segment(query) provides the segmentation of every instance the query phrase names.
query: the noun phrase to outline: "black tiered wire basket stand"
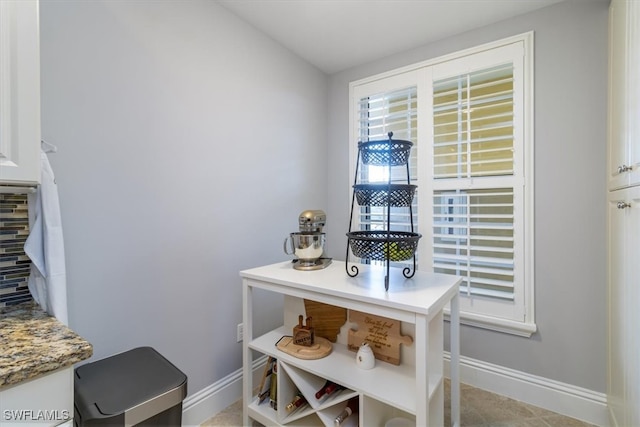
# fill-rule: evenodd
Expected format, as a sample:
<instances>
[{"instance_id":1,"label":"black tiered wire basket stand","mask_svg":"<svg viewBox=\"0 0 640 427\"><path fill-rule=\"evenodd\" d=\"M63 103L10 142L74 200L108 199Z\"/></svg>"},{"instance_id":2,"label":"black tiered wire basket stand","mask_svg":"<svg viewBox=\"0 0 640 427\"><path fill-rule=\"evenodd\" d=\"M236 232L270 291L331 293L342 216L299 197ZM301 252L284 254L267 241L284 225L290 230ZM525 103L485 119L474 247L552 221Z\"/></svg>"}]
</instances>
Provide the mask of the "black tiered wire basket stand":
<instances>
[{"instance_id":1,"label":"black tiered wire basket stand","mask_svg":"<svg viewBox=\"0 0 640 427\"><path fill-rule=\"evenodd\" d=\"M416 257L415 253L420 235L414 231L412 204L416 186L410 184L409 157L412 142L392 139L393 133L389 131L387 140L362 142L358 143L358 155L353 188L346 255L346 272L351 278L356 276L360 273L356 264L349 265L350 253L361 259L384 261L386 266L385 288L388 292L389 284L390 262L397 261L413 260L413 267L406 266L402 270L404 277L409 278L414 276L416 269ZM362 206L382 206L386 208L385 224L385 230L352 231L355 204ZM358 184L358 175L360 163L387 166L389 180L384 184ZM409 211L410 223L410 232L391 230L391 207L407 207ZM406 165L406 178L407 184L391 184L391 167Z\"/></svg>"}]
</instances>

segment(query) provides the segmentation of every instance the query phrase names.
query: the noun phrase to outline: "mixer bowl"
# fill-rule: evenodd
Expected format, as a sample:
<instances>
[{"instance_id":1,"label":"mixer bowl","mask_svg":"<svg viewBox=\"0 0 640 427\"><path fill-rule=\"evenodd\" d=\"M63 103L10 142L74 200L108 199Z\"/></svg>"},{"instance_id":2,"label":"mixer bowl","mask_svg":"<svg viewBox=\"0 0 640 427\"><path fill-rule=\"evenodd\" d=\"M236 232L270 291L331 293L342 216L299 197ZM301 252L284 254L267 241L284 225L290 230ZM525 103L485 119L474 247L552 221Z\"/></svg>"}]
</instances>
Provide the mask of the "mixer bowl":
<instances>
[{"instance_id":1,"label":"mixer bowl","mask_svg":"<svg viewBox=\"0 0 640 427\"><path fill-rule=\"evenodd\" d=\"M323 255L326 234L321 232L295 232L290 234L290 236L284 240L284 252L289 255L295 255L300 260L308 262L315 261Z\"/></svg>"}]
</instances>

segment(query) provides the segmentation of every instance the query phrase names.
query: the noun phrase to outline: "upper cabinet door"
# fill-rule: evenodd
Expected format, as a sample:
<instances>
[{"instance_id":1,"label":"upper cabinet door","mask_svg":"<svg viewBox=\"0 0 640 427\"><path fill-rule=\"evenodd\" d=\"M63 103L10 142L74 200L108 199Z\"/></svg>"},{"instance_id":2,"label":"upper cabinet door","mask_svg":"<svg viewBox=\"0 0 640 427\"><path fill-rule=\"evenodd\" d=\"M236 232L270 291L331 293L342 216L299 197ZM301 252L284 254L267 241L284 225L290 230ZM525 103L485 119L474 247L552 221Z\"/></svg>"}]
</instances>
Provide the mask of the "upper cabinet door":
<instances>
[{"instance_id":1,"label":"upper cabinet door","mask_svg":"<svg viewBox=\"0 0 640 427\"><path fill-rule=\"evenodd\" d=\"M640 83L637 77L640 73L640 2L620 0L612 0L610 4L609 29L609 101L608 134L608 169L609 189L615 189L640 184Z\"/></svg>"},{"instance_id":2,"label":"upper cabinet door","mask_svg":"<svg viewBox=\"0 0 640 427\"><path fill-rule=\"evenodd\" d=\"M39 27L38 0L0 0L0 183L35 184L40 181L40 92Z\"/></svg>"}]
</instances>

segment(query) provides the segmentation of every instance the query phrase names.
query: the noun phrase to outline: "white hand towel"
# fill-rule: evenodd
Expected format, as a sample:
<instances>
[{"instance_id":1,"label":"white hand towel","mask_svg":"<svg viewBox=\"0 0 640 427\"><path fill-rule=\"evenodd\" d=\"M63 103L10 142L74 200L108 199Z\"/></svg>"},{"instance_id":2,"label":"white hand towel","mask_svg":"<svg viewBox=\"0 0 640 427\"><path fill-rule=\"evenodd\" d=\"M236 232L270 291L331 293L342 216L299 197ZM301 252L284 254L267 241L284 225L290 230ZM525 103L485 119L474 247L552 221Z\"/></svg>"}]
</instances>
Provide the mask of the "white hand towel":
<instances>
[{"instance_id":1,"label":"white hand towel","mask_svg":"<svg viewBox=\"0 0 640 427\"><path fill-rule=\"evenodd\" d=\"M63 323L68 326L65 256L63 235L57 187L54 174L51 167L46 153L41 151L41 182L36 193L30 194L28 199L29 205L30 233L24 248L32 263L28 286L35 300L43 309Z\"/></svg>"}]
</instances>

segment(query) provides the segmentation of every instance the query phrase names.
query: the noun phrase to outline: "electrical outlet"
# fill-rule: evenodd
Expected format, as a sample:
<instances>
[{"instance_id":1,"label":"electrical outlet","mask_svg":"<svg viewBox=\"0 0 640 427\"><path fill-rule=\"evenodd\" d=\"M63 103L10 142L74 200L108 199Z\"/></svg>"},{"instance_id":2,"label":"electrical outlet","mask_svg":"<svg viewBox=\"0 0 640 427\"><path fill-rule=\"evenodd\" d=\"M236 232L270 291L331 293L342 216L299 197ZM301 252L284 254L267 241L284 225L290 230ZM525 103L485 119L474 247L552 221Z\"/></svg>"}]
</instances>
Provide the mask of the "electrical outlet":
<instances>
[{"instance_id":1,"label":"electrical outlet","mask_svg":"<svg viewBox=\"0 0 640 427\"><path fill-rule=\"evenodd\" d=\"M243 324L241 323L237 325L237 342L242 342L243 340Z\"/></svg>"}]
</instances>

